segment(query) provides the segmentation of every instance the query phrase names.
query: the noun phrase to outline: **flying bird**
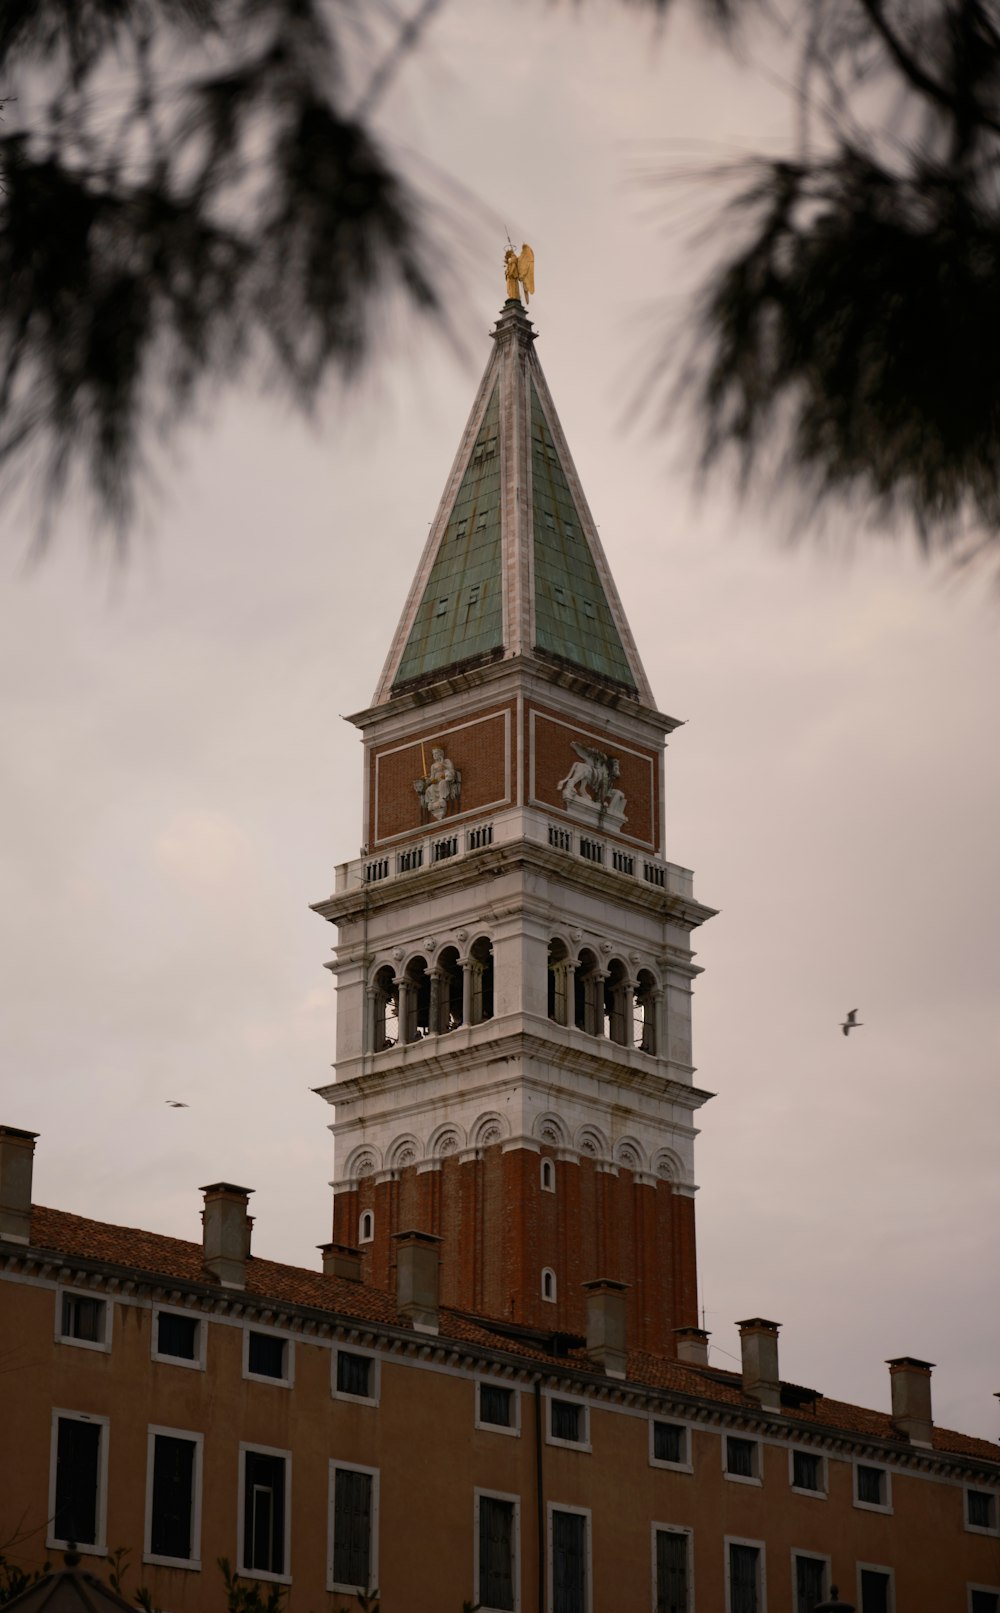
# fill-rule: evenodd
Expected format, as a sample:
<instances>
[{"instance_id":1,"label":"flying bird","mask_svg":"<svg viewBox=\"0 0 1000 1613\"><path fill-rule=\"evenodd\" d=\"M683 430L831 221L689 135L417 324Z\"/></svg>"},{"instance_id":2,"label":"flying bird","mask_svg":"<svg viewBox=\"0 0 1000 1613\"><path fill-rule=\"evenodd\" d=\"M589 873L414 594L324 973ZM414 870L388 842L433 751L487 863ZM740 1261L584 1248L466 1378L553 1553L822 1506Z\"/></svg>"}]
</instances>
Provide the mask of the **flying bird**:
<instances>
[{"instance_id":1,"label":"flying bird","mask_svg":"<svg viewBox=\"0 0 1000 1613\"><path fill-rule=\"evenodd\" d=\"M845 1021L841 1022L841 1028L844 1036L847 1037L852 1029L859 1028L864 1023L857 1020L857 1009L853 1008L849 1012Z\"/></svg>"},{"instance_id":2,"label":"flying bird","mask_svg":"<svg viewBox=\"0 0 1000 1613\"><path fill-rule=\"evenodd\" d=\"M179 1109L180 1108L186 1108L190 1106L183 1102L176 1100L165 1100L167 1106Z\"/></svg>"}]
</instances>

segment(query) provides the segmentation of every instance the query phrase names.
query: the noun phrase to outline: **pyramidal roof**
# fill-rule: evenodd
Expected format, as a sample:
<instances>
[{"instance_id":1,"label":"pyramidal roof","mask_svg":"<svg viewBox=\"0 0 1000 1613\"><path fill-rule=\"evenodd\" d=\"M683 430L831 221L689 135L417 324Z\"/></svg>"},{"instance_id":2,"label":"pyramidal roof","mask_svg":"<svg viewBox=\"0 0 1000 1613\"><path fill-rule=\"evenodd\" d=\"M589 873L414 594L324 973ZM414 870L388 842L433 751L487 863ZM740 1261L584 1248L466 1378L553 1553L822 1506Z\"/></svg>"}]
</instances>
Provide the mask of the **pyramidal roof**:
<instances>
[{"instance_id":1,"label":"pyramidal roof","mask_svg":"<svg viewBox=\"0 0 1000 1613\"><path fill-rule=\"evenodd\" d=\"M492 335L494 345L373 702L384 703L395 694L475 664L515 656L527 656L607 681L651 707L653 698L536 353L533 326L519 301L505 303Z\"/></svg>"}]
</instances>

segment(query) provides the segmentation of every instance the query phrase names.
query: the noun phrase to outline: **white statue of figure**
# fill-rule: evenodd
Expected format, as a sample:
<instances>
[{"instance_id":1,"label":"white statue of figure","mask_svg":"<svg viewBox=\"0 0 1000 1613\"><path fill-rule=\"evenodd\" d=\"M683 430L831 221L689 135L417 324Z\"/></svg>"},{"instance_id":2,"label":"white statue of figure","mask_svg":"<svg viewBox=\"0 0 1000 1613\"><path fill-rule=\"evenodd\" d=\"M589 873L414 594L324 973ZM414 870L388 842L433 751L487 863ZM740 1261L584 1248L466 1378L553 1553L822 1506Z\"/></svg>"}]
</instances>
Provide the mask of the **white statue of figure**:
<instances>
[{"instance_id":1,"label":"white statue of figure","mask_svg":"<svg viewBox=\"0 0 1000 1613\"><path fill-rule=\"evenodd\" d=\"M616 783L621 769L618 759L597 749L572 740L572 748L580 759L573 763L566 775L557 786L567 810L588 818L595 817L602 823L610 819L608 827L619 827L625 820L626 797Z\"/></svg>"},{"instance_id":2,"label":"white statue of figure","mask_svg":"<svg viewBox=\"0 0 1000 1613\"><path fill-rule=\"evenodd\" d=\"M430 816L439 822L445 816L450 801L459 799L461 776L441 747L435 747L432 751L432 761L426 776L415 781L413 786L419 797L424 808Z\"/></svg>"}]
</instances>

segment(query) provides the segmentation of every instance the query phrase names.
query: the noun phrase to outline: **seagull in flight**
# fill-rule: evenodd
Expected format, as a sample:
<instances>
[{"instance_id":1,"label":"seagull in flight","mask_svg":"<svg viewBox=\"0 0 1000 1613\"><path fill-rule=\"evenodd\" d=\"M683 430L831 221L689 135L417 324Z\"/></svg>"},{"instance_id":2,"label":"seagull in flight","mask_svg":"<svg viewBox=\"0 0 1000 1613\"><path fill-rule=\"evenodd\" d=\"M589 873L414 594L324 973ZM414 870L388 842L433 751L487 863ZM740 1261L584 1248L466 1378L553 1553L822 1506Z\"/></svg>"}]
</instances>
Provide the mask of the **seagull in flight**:
<instances>
[{"instance_id":1,"label":"seagull in flight","mask_svg":"<svg viewBox=\"0 0 1000 1613\"><path fill-rule=\"evenodd\" d=\"M176 1109L185 1108L189 1107L189 1104L176 1100L165 1100L167 1105Z\"/></svg>"},{"instance_id":2,"label":"seagull in flight","mask_svg":"<svg viewBox=\"0 0 1000 1613\"><path fill-rule=\"evenodd\" d=\"M851 1030L862 1027L863 1023L857 1020L858 1008L853 1008L848 1013L846 1020L841 1023L841 1027L844 1037L848 1036Z\"/></svg>"}]
</instances>

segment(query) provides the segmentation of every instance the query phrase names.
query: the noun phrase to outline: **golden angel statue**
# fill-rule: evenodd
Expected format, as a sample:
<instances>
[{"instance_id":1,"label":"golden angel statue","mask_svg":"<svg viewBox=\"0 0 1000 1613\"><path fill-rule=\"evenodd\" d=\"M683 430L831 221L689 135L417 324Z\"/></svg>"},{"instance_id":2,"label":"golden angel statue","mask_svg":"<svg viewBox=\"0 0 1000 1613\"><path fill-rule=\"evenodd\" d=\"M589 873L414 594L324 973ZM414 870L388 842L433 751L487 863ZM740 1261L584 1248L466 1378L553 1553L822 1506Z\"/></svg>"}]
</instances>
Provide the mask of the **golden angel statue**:
<instances>
[{"instance_id":1,"label":"golden angel statue","mask_svg":"<svg viewBox=\"0 0 1000 1613\"><path fill-rule=\"evenodd\" d=\"M529 244L523 242L520 254L516 253L511 245L506 249L504 264L506 279L507 298L511 300L520 300L520 288L523 287L525 306L529 304L529 295L534 293L534 253Z\"/></svg>"}]
</instances>

